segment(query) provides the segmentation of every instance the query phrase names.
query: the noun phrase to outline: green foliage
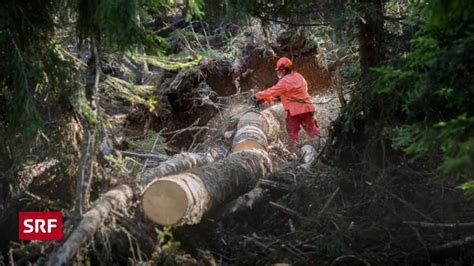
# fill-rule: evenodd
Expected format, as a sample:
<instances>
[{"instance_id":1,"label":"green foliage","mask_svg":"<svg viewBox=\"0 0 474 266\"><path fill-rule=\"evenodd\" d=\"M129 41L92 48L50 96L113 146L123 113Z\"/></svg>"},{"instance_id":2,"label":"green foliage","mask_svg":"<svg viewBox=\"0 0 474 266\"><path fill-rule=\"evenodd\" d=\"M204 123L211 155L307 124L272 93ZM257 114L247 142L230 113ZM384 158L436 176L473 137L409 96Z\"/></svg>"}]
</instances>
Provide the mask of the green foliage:
<instances>
[{"instance_id":1,"label":"green foliage","mask_svg":"<svg viewBox=\"0 0 474 266\"><path fill-rule=\"evenodd\" d=\"M157 228L155 228L155 230L157 234L157 243L160 248L163 252L169 253L173 253L179 250L180 244L179 242L174 239L171 227L166 226L161 229Z\"/></svg>"},{"instance_id":2,"label":"green foliage","mask_svg":"<svg viewBox=\"0 0 474 266\"><path fill-rule=\"evenodd\" d=\"M155 67L162 68L168 70L179 70L189 68L198 64L200 61L202 57L198 55L194 58L190 56L173 58L169 57L147 56L141 56L137 59L147 62L150 65Z\"/></svg>"},{"instance_id":3,"label":"green foliage","mask_svg":"<svg viewBox=\"0 0 474 266\"><path fill-rule=\"evenodd\" d=\"M74 109L76 113L77 113L86 121L91 125L97 125L98 123L98 119L96 114L92 108L90 106L85 94L85 90L79 89L71 93L71 95L69 98L70 102Z\"/></svg>"},{"instance_id":4,"label":"green foliage","mask_svg":"<svg viewBox=\"0 0 474 266\"><path fill-rule=\"evenodd\" d=\"M422 10L422 20L418 32L413 36L411 43L414 49L392 65L375 69L376 82L365 87L353 99L346 112L352 118L362 111L366 119L373 119L378 122L376 128L381 137L387 132L384 136L393 138L395 147L403 149L411 158L412 162L423 162L439 170L439 176L456 182L468 182L462 188L468 192L472 190L472 181L474 177L474 106L472 102L474 95L474 62L474 3L468 0L442 1L437 0L415 3L412 7L413 13ZM347 119L348 125L355 120Z\"/></svg>"},{"instance_id":5,"label":"green foliage","mask_svg":"<svg viewBox=\"0 0 474 266\"><path fill-rule=\"evenodd\" d=\"M201 18L204 14L204 12L202 10L204 4L204 0L186 0L185 3L187 8L185 17L187 21L189 21L194 17Z\"/></svg>"},{"instance_id":6,"label":"green foliage","mask_svg":"<svg viewBox=\"0 0 474 266\"><path fill-rule=\"evenodd\" d=\"M40 129L42 124L40 114L46 103L44 99L48 99L48 104L67 103L65 99L70 98L75 109L88 121L95 123L97 119L83 96L77 92L80 85L76 74L78 69L69 58L64 57L56 37L58 32L67 35L71 35L70 25L75 26L79 37L84 40L91 38L98 41L101 46L110 50L122 50L145 45L149 54L160 54L167 45L166 39L155 35L143 28L138 21L140 17L149 18L149 13L161 13L166 9L171 10L181 4L174 0L145 1L131 0L110 0L42 1L38 0L24 1L7 0L0 3L0 74L0 115L6 118L5 123L11 136L27 139ZM187 0L185 13L187 18L202 16L202 0ZM147 95L141 102L154 110L156 101Z\"/></svg>"},{"instance_id":7,"label":"green foliage","mask_svg":"<svg viewBox=\"0 0 474 266\"><path fill-rule=\"evenodd\" d=\"M0 58L1 63L0 68L0 99L1 103L0 112L5 118L9 136L15 138L20 137L24 140L29 138L42 127L40 113L42 106L47 104L46 98L49 102L63 98L65 92L71 84L71 72L65 72L73 66L62 57L57 45L53 41L57 18L55 15L63 6L60 1L4 1L0 6L0 47L1 51Z\"/></svg>"},{"instance_id":8,"label":"green foliage","mask_svg":"<svg viewBox=\"0 0 474 266\"><path fill-rule=\"evenodd\" d=\"M175 240L172 232L171 227L164 226L162 229L158 228L154 228L157 235L157 245L159 249L159 252L153 254L154 259L158 265L175 265L177 264L173 257L175 255L180 251L180 247L181 245L179 241Z\"/></svg>"},{"instance_id":9,"label":"green foliage","mask_svg":"<svg viewBox=\"0 0 474 266\"><path fill-rule=\"evenodd\" d=\"M129 157L124 157L120 154L122 153L117 153L115 156L111 154L109 155L104 156L104 158L108 161L112 168L113 168L119 172L125 174L131 174L133 171L133 167L137 162L133 159Z\"/></svg>"},{"instance_id":10,"label":"green foliage","mask_svg":"<svg viewBox=\"0 0 474 266\"><path fill-rule=\"evenodd\" d=\"M469 181L459 186L460 189L464 190L467 194L468 195L472 197L473 195L474 197L474 181L472 180L470 181Z\"/></svg>"},{"instance_id":11,"label":"green foliage","mask_svg":"<svg viewBox=\"0 0 474 266\"><path fill-rule=\"evenodd\" d=\"M158 101L156 99L152 100L154 88L155 87L146 85L136 85L115 77L107 76L105 80L108 90L111 95L116 98L122 99L132 104L139 104L144 105L148 108L150 112L156 112L157 108Z\"/></svg>"},{"instance_id":12,"label":"green foliage","mask_svg":"<svg viewBox=\"0 0 474 266\"><path fill-rule=\"evenodd\" d=\"M280 18L288 18L293 19L296 21L301 21L301 14L312 14L320 4L313 1L304 0L284 1L252 1L238 0L236 1L223 1L225 2L217 1L206 1L206 6L211 7L218 8L222 10L223 17L230 21L241 20L249 20L253 17L272 20Z\"/></svg>"},{"instance_id":13,"label":"green foliage","mask_svg":"<svg viewBox=\"0 0 474 266\"><path fill-rule=\"evenodd\" d=\"M6 108L8 120L12 122L9 128L11 136L19 129L23 137L28 138L32 136L36 131L40 129L42 124L39 115L35 96L37 94L31 84L37 87L41 87L45 85L45 77L41 67L37 65L37 62L33 62L28 59L24 59L19 49L16 56L11 63L14 70L11 77L12 78L12 82L11 86L17 88L13 90L6 86L2 88L1 93L9 105Z\"/></svg>"},{"instance_id":14,"label":"green foliage","mask_svg":"<svg viewBox=\"0 0 474 266\"><path fill-rule=\"evenodd\" d=\"M132 150L147 151L145 152L153 151L164 152L164 151L166 144L166 138L163 137L160 132L149 131L145 137L141 138L138 140L129 140L130 147Z\"/></svg>"},{"instance_id":15,"label":"green foliage","mask_svg":"<svg viewBox=\"0 0 474 266\"><path fill-rule=\"evenodd\" d=\"M466 0L453 0L449 1L435 0L431 0L426 3L426 7L424 11L428 19L427 23L423 26L427 29L433 28L448 29L452 26L456 26L463 23L471 24L474 18L474 13L472 12L474 9L474 2Z\"/></svg>"},{"instance_id":16,"label":"green foliage","mask_svg":"<svg viewBox=\"0 0 474 266\"><path fill-rule=\"evenodd\" d=\"M80 0L77 7L78 13L78 18L77 27L81 38L86 39L92 37L100 36L101 43L107 47L118 48L128 48L131 44L137 44L141 31L136 21L138 13L139 3L137 0L86 0Z\"/></svg>"},{"instance_id":17,"label":"green foliage","mask_svg":"<svg viewBox=\"0 0 474 266\"><path fill-rule=\"evenodd\" d=\"M78 0L77 10L78 14L77 29L81 38L86 39L90 37L98 37L103 46L112 50L122 50L143 45L147 48L148 53L161 54L163 50L167 45L166 40L141 26L139 21L141 17L148 19L150 13L161 13L165 10L173 12L175 7L179 5L178 1L172 0L160 0L156 1L148 0L144 1L132 0ZM185 0L185 17L188 21L195 17L202 17L203 13L201 9L203 5L203 0Z\"/></svg>"}]
</instances>

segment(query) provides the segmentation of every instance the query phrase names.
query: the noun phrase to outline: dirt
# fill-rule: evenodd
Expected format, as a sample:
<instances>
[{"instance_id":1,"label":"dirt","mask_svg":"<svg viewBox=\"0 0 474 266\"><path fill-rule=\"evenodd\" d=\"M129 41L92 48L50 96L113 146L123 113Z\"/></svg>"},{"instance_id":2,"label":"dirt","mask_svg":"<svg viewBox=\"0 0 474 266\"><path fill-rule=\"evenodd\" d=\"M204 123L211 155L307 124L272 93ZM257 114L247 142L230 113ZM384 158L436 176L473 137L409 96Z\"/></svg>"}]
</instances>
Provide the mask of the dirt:
<instances>
[{"instance_id":1,"label":"dirt","mask_svg":"<svg viewBox=\"0 0 474 266\"><path fill-rule=\"evenodd\" d=\"M171 131L185 128L199 119L197 126L205 126L211 118L230 105L229 97L234 97L239 87L244 96L237 99L245 104L252 93L271 87L278 81L273 67L278 56L261 48L248 47L245 58L232 60L212 60L203 62L199 65L179 75L171 73L165 74L159 83L158 97L162 99L168 106L170 113L166 113L154 118L146 116L146 112L140 109L128 116L126 125L123 130L126 137L139 136L145 132L146 121L151 118L151 128L156 131L164 130ZM308 83L309 91L312 95L327 95L331 80L330 74L317 60L315 54L307 54L293 59L296 71L300 72L306 79ZM188 148L193 141L195 132L189 131L177 136L171 144L177 151ZM207 92L205 88L209 88L213 91ZM195 100L204 98L208 101ZM231 104L237 104L234 99ZM199 140L202 140L203 133Z\"/></svg>"},{"instance_id":2,"label":"dirt","mask_svg":"<svg viewBox=\"0 0 474 266\"><path fill-rule=\"evenodd\" d=\"M300 73L304 76L308 83L308 88L310 93L314 94L315 93L319 93L327 91L330 87L331 81L331 76L329 72L321 65L313 55L308 55L310 56L306 56L294 59L293 62L295 66L295 70Z\"/></svg>"},{"instance_id":3,"label":"dirt","mask_svg":"<svg viewBox=\"0 0 474 266\"><path fill-rule=\"evenodd\" d=\"M258 90L265 89L273 85L278 81L274 71L276 60L281 56L286 56L285 54L279 55L274 55L267 53L267 54L263 51L255 55L249 60L248 67L252 71L248 77L244 79L242 87L251 89L254 88ZM311 94L319 93L323 93L329 89L331 82L331 74L320 64L316 58L316 54L307 54L301 56L292 58L295 70L304 76L308 83L308 89Z\"/></svg>"}]
</instances>

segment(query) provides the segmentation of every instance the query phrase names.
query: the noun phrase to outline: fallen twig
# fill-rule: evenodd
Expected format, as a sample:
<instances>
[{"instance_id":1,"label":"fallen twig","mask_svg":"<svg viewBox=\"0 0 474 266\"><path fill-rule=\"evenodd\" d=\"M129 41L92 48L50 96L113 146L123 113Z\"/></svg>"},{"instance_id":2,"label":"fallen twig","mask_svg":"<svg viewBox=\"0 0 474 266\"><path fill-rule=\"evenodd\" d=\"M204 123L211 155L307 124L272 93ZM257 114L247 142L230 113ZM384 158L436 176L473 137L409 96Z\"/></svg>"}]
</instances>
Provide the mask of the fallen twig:
<instances>
[{"instance_id":1,"label":"fallen twig","mask_svg":"<svg viewBox=\"0 0 474 266\"><path fill-rule=\"evenodd\" d=\"M275 252L277 250L274 250L276 249L269 247L275 243L271 243L267 245L261 242L253 237L247 236L243 236L245 240L251 241L253 243L257 246L263 249L263 250L267 250L271 252Z\"/></svg>"},{"instance_id":2,"label":"fallen twig","mask_svg":"<svg viewBox=\"0 0 474 266\"><path fill-rule=\"evenodd\" d=\"M288 192L290 187L282 183L266 179L260 179L258 185L259 186L263 188L271 189L275 190Z\"/></svg>"},{"instance_id":3,"label":"fallen twig","mask_svg":"<svg viewBox=\"0 0 474 266\"><path fill-rule=\"evenodd\" d=\"M474 243L474 235L470 235L472 236L467 236L461 239L456 240L448 242L444 244L431 249L433 251L439 251L443 250L448 249L459 247L472 243Z\"/></svg>"},{"instance_id":4,"label":"fallen twig","mask_svg":"<svg viewBox=\"0 0 474 266\"><path fill-rule=\"evenodd\" d=\"M328 200L327 200L322 209L321 209L317 215L316 220L320 220L319 219L322 215L333 200L335 196L336 196L340 189L340 187L337 187L337 188L332 194Z\"/></svg>"},{"instance_id":5,"label":"fallen twig","mask_svg":"<svg viewBox=\"0 0 474 266\"><path fill-rule=\"evenodd\" d=\"M338 262L343 260L352 259L359 261L363 263L367 266L370 266L371 264L365 260L354 255L344 255L337 258L330 264L331 266L336 264Z\"/></svg>"},{"instance_id":6,"label":"fallen twig","mask_svg":"<svg viewBox=\"0 0 474 266\"><path fill-rule=\"evenodd\" d=\"M421 227L432 228L450 228L454 229L462 227L474 227L474 222L464 223L452 223L448 224L434 223L427 222L411 221L404 221L401 223L408 225L412 225Z\"/></svg>"},{"instance_id":7,"label":"fallen twig","mask_svg":"<svg viewBox=\"0 0 474 266\"><path fill-rule=\"evenodd\" d=\"M110 214L112 210L120 207L126 204L128 200L132 197L132 191L130 187L126 185L122 185L107 192L98 200L96 202L93 207L82 216L82 220L61 246L51 254L46 265L61 265L68 264L81 248L92 236Z\"/></svg>"},{"instance_id":8,"label":"fallen twig","mask_svg":"<svg viewBox=\"0 0 474 266\"><path fill-rule=\"evenodd\" d=\"M294 216L299 218L302 217L301 214L300 214L297 212L296 211L284 206L272 201L269 201L269 205L289 215Z\"/></svg>"},{"instance_id":9,"label":"fallen twig","mask_svg":"<svg viewBox=\"0 0 474 266\"><path fill-rule=\"evenodd\" d=\"M222 209L216 216L216 218L220 218L232 215L246 209L251 209L257 204L266 199L266 195L263 189L259 187L257 187L247 193L240 196L236 199L227 204Z\"/></svg>"},{"instance_id":10,"label":"fallen twig","mask_svg":"<svg viewBox=\"0 0 474 266\"><path fill-rule=\"evenodd\" d=\"M411 204L405 200L381 186L377 185L375 185L379 188L383 190L388 194L399 201L407 207L413 211L417 213L424 218L431 221L432 219L417 209Z\"/></svg>"},{"instance_id":11,"label":"fallen twig","mask_svg":"<svg viewBox=\"0 0 474 266\"><path fill-rule=\"evenodd\" d=\"M160 161L164 161L169 159L171 157L167 155L154 152L146 153L142 153L129 151L125 151L115 150L126 156L141 158L148 159L152 159Z\"/></svg>"}]
</instances>

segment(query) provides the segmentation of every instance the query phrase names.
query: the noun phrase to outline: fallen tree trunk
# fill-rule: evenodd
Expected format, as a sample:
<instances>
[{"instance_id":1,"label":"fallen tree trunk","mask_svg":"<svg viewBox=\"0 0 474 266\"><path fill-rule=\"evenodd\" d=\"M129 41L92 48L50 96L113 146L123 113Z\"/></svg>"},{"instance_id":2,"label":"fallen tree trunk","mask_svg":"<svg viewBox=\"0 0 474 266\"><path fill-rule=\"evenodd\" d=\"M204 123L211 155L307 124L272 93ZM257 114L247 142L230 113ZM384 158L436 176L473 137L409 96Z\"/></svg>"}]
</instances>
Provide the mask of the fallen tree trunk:
<instances>
[{"instance_id":1,"label":"fallen tree trunk","mask_svg":"<svg viewBox=\"0 0 474 266\"><path fill-rule=\"evenodd\" d=\"M261 179L258 183L257 187L246 193L240 196L236 199L228 203L215 215L216 219L221 219L225 217L231 216L242 211L254 208L255 206L264 202L270 198L266 193L265 188L267 189L280 191L284 190L288 191L290 187L286 187L280 183L265 179ZM301 149L302 155L301 164L296 168L302 168L308 171L311 164L314 160L316 156L316 152L313 146L309 145L304 145ZM285 172L289 169L286 168L279 171Z\"/></svg>"},{"instance_id":2,"label":"fallen tree trunk","mask_svg":"<svg viewBox=\"0 0 474 266\"><path fill-rule=\"evenodd\" d=\"M150 183L144 191L142 201L145 215L154 222L164 225L178 226L184 224L194 224L200 222L203 216L211 210L251 190L260 178L267 176L272 170L272 163L266 151L267 147L267 134L273 131L272 126L276 123L271 123L266 116L261 113L252 111L243 114L239 121L233 142L231 155L221 160L204 167L191 170L184 173L156 179Z\"/></svg>"},{"instance_id":3,"label":"fallen tree trunk","mask_svg":"<svg viewBox=\"0 0 474 266\"><path fill-rule=\"evenodd\" d=\"M131 199L133 193L131 188L126 185L120 185L120 186L107 192L98 200L96 202L92 208L84 214L80 223L69 236L65 242L51 254L46 265L64 265L69 263L73 257L77 254L80 249L92 236L102 224L107 217L109 216L111 211L120 207L126 205L127 201Z\"/></svg>"},{"instance_id":4,"label":"fallen tree trunk","mask_svg":"<svg viewBox=\"0 0 474 266\"><path fill-rule=\"evenodd\" d=\"M216 161L226 156L227 150L223 148L211 148L208 152L204 153L191 153L187 152L178 154L167 160L161 163L156 167L147 170L142 174L141 179L143 183L147 184L156 178L162 177L168 175L174 174L204 165Z\"/></svg>"}]
</instances>

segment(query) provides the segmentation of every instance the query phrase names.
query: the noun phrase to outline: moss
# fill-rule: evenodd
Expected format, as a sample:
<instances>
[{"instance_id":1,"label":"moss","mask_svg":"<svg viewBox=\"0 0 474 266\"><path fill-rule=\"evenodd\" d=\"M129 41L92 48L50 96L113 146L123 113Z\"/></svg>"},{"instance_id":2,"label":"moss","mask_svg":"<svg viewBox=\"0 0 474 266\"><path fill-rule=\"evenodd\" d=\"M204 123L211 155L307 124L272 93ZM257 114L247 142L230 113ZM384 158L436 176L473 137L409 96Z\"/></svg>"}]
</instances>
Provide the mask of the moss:
<instances>
[{"instance_id":1,"label":"moss","mask_svg":"<svg viewBox=\"0 0 474 266\"><path fill-rule=\"evenodd\" d=\"M131 149L135 150L146 151L156 151L164 153L165 151L166 142L166 138L162 136L160 132L149 131L146 136L139 140L129 140L129 144Z\"/></svg>"},{"instance_id":2,"label":"moss","mask_svg":"<svg viewBox=\"0 0 474 266\"><path fill-rule=\"evenodd\" d=\"M168 70L176 71L177 70L189 68L198 64L202 58L199 54L194 58L190 56L179 58L174 59L172 58L166 58L154 56L143 56L139 57L139 59L144 61L150 65Z\"/></svg>"},{"instance_id":3,"label":"moss","mask_svg":"<svg viewBox=\"0 0 474 266\"><path fill-rule=\"evenodd\" d=\"M91 125L96 125L98 124L98 120L96 112L91 108L86 98L84 89L79 88L79 89L74 91L70 97L69 97L71 104L76 112L77 113L85 120Z\"/></svg>"}]
</instances>

